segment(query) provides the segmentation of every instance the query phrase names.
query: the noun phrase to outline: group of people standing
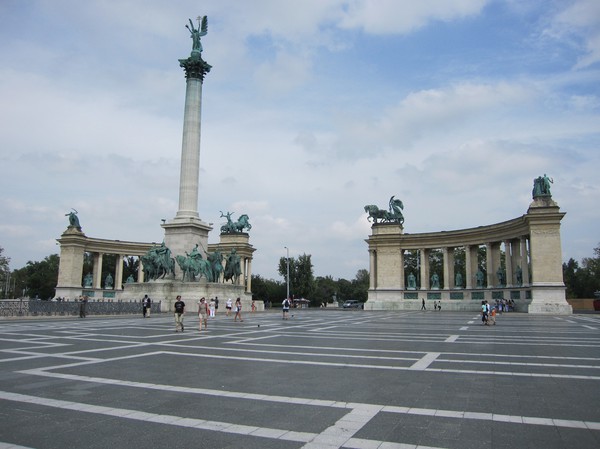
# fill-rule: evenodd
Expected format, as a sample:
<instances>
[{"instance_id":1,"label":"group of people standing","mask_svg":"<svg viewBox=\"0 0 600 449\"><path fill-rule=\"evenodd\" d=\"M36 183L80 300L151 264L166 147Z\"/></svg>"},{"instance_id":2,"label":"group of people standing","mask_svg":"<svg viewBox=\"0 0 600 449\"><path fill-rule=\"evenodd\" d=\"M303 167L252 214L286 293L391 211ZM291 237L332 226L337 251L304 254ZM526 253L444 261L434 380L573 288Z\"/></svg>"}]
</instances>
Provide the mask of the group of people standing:
<instances>
[{"instance_id":1,"label":"group of people standing","mask_svg":"<svg viewBox=\"0 0 600 449\"><path fill-rule=\"evenodd\" d=\"M199 330L201 332L203 328L207 330L208 322L208 318L215 318L219 302L218 298L211 298L208 302L204 296L198 301L198 308ZM174 314L176 327L175 332L184 331L183 319L185 312L185 304L180 295L178 295L174 304ZM233 308L235 312L234 322L243 321L242 314L242 305L241 300L238 296L234 304L231 298L228 299L226 303L226 316L229 316Z\"/></svg>"}]
</instances>

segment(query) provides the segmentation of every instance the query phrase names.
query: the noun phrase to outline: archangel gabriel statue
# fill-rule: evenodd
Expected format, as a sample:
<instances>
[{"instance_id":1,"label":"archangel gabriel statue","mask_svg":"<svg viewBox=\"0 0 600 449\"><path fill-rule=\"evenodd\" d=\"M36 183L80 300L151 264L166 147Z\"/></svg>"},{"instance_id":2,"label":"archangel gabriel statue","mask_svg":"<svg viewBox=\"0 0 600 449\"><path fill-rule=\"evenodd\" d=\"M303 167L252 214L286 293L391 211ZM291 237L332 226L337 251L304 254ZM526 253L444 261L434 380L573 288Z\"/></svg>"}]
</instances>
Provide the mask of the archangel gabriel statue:
<instances>
[{"instance_id":1,"label":"archangel gabriel statue","mask_svg":"<svg viewBox=\"0 0 600 449\"><path fill-rule=\"evenodd\" d=\"M198 16L197 18L199 27L195 28L193 23L191 19L189 19L189 25L186 24L185 27L190 31L193 42L192 52L197 51L201 53L203 50L201 42L201 37L207 35L207 16L202 17Z\"/></svg>"}]
</instances>

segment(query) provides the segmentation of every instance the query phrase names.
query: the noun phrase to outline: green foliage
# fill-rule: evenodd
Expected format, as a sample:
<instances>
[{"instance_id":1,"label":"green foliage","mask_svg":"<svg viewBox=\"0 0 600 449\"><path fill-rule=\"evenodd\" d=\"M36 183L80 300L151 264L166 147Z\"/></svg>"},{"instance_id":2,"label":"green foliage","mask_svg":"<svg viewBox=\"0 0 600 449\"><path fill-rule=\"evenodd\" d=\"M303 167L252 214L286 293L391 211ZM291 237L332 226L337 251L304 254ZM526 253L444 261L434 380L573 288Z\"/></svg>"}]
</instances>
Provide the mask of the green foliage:
<instances>
[{"instance_id":1,"label":"green foliage","mask_svg":"<svg viewBox=\"0 0 600 449\"><path fill-rule=\"evenodd\" d=\"M285 298L286 292L286 285L287 284L270 279L266 279L258 275L252 275L252 291L254 299L265 301L269 301L272 303L280 303Z\"/></svg>"},{"instance_id":2,"label":"green foliage","mask_svg":"<svg viewBox=\"0 0 600 449\"><path fill-rule=\"evenodd\" d=\"M289 272L290 296L297 298L303 298L310 299L312 301L315 284L313 272L313 266L311 260L311 255L302 254L297 260L294 258L289 258ZM287 262L285 257L279 259L278 273L287 281ZM316 299L312 305L317 305Z\"/></svg>"},{"instance_id":3,"label":"green foliage","mask_svg":"<svg viewBox=\"0 0 600 449\"><path fill-rule=\"evenodd\" d=\"M353 289L353 299L359 300L366 303L368 295L368 291L370 284L370 274L368 270L364 269L360 269L357 273L354 280L352 281Z\"/></svg>"},{"instance_id":4,"label":"green foliage","mask_svg":"<svg viewBox=\"0 0 600 449\"><path fill-rule=\"evenodd\" d=\"M337 290L338 290L336 281L330 276L324 277L317 277L315 281L314 296L314 302L318 305L324 304L333 303L334 299L334 295L337 300Z\"/></svg>"},{"instance_id":5,"label":"green foliage","mask_svg":"<svg viewBox=\"0 0 600 449\"><path fill-rule=\"evenodd\" d=\"M595 257L589 258L585 258L581 261L581 265L571 258L567 263L563 263L563 278L567 289L566 294L568 298L594 298L594 293L600 290L600 245L594 249L594 253Z\"/></svg>"},{"instance_id":6,"label":"green foliage","mask_svg":"<svg viewBox=\"0 0 600 449\"><path fill-rule=\"evenodd\" d=\"M19 286L23 290L24 295L34 298L37 297L41 299L50 299L54 297L54 293L58 277L59 257L56 253L46 257L43 261L37 262L28 261L25 267L14 271L13 274L17 288L17 296L19 293Z\"/></svg>"},{"instance_id":7,"label":"green foliage","mask_svg":"<svg viewBox=\"0 0 600 449\"><path fill-rule=\"evenodd\" d=\"M9 272L9 268L10 258L7 257L3 255L4 251L4 247L0 247L0 275L5 275Z\"/></svg>"},{"instance_id":8,"label":"green foliage","mask_svg":"<svg viewBox=\"0 0 600 449\"><path fill-rule=\"evenodd\" d=\"M364 269L358 271L354 280L350 281L343 279L334 280L331 276L313 278L313 268L310 255L304 254L297 259L289 258L290 288L290 295L296 298L304 298L309 299L312 307L319 307L323 304L331 304L335 295L336 301L343 301L351 299L355 299L363 302L367 300L367 294L369 286L369 272ZM287 274L287 262L285 256L279 259L278 272L284 279L284 288L286 287L285 282ZM252 290L255 291L254 280Z\"/></svg>"},{"instance_id":9,"label":"green foliage","mask_svg":"<svg viewBox=\"0 0 600 449\"><path fill-rule=\"evenodd\" d=\"M139 263L139 259L136 257L127 257L124 259L123 272L123 282L125 282L130 275L137 282L138 271Z\"/></svg>"}]
</instances>

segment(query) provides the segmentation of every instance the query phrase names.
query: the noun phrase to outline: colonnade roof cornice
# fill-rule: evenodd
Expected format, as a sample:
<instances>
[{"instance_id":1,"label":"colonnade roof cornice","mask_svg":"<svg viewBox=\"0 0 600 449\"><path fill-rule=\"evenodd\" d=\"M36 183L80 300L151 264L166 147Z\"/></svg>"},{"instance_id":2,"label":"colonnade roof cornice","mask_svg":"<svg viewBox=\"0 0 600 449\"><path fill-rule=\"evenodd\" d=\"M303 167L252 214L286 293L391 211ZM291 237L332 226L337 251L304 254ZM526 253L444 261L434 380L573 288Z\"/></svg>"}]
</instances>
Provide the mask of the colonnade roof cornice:
<instances>
[{"instance_id":1,"label":"colonnade roof cornice","mask_svg":"<svg viewBox=\"0 0 600 449\"><path fill-rule=\"evenodd\" d=\"M457 230L410 234L411 233L372 235L367 241L370 247L399 247L403 249L443 248L444 247L460 247L470 245L480 245L491 242L499 242L518 238L529 235L529 222L527 214L517 218L495 224Z\"/></svg>"},{"instance_id":2,"label":"colonnade roof cornice","mask_svg":"<svg viewBox=\"0 0 600 449\"><path fill-rule=\"evenodd\" d=\"M157 243L136 242L116 240L101 239L88 237L83 234L71 234L62 236L58 241L62 247L64 245L68 246L70 245L83 246L85 252L93 252L109 254L140 255L144 254Z\"/></svg>"}]
</instances>

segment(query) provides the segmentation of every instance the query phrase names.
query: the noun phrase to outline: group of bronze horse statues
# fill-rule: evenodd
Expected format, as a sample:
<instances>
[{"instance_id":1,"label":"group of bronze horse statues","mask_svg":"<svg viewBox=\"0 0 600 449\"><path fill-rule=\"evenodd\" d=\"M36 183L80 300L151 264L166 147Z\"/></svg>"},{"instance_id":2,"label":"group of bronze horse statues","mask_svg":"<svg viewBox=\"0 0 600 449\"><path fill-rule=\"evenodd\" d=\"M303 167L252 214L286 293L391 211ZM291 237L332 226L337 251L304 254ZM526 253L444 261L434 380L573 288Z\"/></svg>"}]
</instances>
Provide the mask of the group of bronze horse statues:
<instances>
[{"instance_id":1,"label":"group of bronze horse statues","mask_svg":"<svg viewBox=\"0 0 600 449\"><path fill-rule=\"evenodd\" d=\"M187 255L177 255L173 258L170 250L163 241L161 245L151 248L145 255L141 256L145 278L147 280L163 279L167 276L175 276L175 263L177 262L183 274L182 281L189 281L199 280L203 277L208 282L231 282L237 285L241 272L241 259L234 247L229 254L225 258L219 249L211 253L206 252L206 260L198 249L198 243ZM227 218L227 223L221 226L221 234L228 234L243 233L244 229L251 230L248 215L242 214L236 222L231 219L232 213L228 212L224 215L221 211L221 217Z\"/></svg>"},{"instance_id":2,"label":"group of bronze horse statues","mask_svg":"<svg viewBox=\"0 0 600 449\"><path fill-rule=\"evenodd\" d=\"M241 272L241 259L234 247L226 257L218 250L206 254L206 260L198 249L198 244L190 253L186 252L186 256L177 255L173 259L170 249L163 243L159 246L152 247L147 253L141 257L144 273L146 280L162 279L170 275L175 276L175 261L183 272L182 281L194 281L203 278L208 282L231 282L237 285Z\"/></svg>"}]
</instances>

